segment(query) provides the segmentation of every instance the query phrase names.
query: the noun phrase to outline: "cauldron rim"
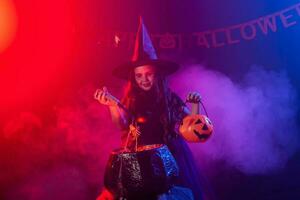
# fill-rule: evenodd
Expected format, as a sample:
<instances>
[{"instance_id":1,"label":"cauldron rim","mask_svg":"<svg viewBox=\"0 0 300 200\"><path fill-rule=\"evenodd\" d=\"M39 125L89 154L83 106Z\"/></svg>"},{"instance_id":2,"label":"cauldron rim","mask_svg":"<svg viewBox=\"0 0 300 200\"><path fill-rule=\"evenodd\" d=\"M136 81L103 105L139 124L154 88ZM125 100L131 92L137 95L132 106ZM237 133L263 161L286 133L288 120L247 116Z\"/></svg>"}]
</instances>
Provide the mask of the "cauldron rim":
<instances>
[{"instance_id":1,"label":"cauldron rim","mask_svg":"<svg viewBox=\"0 0 300 200\"><path fill-rule=\"evenodd\" d=\"M151 151L151 150L159 148L166 146L165 144L152 144L148 145L144 145L137 148L143 148L142 150L134 151L126 151L122 152L123 150L123 148L119 148L115 149L112 151L111 150L111 155L114 155L119 154L117 155L124 154L135 154L139 152ZM145 147L149 147L150 148L145 148Z\"/></svg>"}]
</instances>

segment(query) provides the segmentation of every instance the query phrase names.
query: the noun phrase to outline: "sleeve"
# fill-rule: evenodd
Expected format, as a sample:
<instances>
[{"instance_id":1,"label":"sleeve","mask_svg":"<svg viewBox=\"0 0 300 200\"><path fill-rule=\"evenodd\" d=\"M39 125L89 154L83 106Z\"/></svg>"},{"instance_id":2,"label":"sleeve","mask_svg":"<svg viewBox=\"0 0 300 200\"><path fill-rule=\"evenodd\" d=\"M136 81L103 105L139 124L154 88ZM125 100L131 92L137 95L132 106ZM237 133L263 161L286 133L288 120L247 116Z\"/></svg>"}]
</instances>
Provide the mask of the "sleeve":
<instances>
[{"instance_id":1,"label":"sleeve","mask_svg":"<svg viewBox=\"0 0 300 200\"><path fill-rule=\"evenodd\" d=\"M188 115L189 113L190 115L189 110L186 105L180 97L176 94L172 92L171 95L170 105L172 112L172 121L174 125L181 123L182 119Z\"/></svg>"}]
</instances>

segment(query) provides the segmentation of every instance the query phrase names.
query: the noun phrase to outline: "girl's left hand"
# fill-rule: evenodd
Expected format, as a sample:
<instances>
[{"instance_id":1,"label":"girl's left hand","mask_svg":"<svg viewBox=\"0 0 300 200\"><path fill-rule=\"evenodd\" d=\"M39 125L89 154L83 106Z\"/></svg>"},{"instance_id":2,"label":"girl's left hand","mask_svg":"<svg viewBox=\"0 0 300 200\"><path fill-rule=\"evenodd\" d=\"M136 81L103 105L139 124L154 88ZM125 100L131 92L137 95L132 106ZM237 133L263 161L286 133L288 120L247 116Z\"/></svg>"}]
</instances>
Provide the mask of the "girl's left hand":
<instances>
[{"instance_id":1,"label":"girl's left hand","mask_svg":"<svg viewBox=\"0 0 300 200\"><path fill-rule=\"evenodd\" d=\"M199 103L201 100L201 95L197 92L190 92L187 96L186 98L186 102L193 103Z\"/></svg>"}]
</instances>

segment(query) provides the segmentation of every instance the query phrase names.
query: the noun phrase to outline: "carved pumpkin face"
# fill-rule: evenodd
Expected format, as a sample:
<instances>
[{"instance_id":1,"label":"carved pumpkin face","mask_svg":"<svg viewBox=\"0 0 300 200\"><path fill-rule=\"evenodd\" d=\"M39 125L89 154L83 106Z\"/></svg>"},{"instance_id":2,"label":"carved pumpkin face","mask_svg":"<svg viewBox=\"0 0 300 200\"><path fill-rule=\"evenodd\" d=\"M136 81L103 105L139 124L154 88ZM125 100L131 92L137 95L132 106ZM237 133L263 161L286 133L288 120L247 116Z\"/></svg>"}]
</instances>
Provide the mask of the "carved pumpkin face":
<instances>
[{"instance_id":1,"label":"carved pumpkin face","mask_svg":"<svg viewBox=\"0 0 300 200\"><path fill-rule=\"evenodd\" d=\"M205 142L211 135L213 131L213 126L210 120L206 116L202 115L187 115L183 120L179 128L180 133L186 141L191 142Z\"/></svg>"}]
</instances>

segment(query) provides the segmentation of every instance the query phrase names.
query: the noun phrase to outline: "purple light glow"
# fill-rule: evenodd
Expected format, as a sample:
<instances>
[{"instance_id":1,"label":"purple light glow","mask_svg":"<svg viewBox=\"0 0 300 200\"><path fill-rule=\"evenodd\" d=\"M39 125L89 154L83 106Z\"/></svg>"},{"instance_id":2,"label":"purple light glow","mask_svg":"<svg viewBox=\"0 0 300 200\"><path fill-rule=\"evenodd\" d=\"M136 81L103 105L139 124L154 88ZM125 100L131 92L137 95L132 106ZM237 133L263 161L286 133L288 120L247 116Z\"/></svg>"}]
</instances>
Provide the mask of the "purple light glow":
<instances>
[{"instance_id":1,"label":"purple light glow","mask_svg":"<svg viewBox=\"0 0 300 200\"><path fill-rule=\"evenodd\" d=\"M199 162L203 163L203 161L225 160L227 164L231 165L248 174L267 174L284 167L287 161L299 147L299 143L298 128L295 120L298 109L296 102L296 91L291 84L285 72L268 71L259 66L253 66L243 79L237 84L224 75L219 72L208 70L201 66L195 65L187 67L173 76L170 83L174 90L183 97L190 91L199 91L202 95L204 104L207 108L210 118L214 125L214 133L211 139L205 144L190 144L195 156Z\"/></svg>"}]
</instances>

